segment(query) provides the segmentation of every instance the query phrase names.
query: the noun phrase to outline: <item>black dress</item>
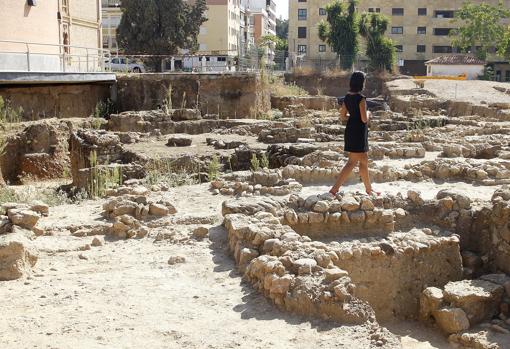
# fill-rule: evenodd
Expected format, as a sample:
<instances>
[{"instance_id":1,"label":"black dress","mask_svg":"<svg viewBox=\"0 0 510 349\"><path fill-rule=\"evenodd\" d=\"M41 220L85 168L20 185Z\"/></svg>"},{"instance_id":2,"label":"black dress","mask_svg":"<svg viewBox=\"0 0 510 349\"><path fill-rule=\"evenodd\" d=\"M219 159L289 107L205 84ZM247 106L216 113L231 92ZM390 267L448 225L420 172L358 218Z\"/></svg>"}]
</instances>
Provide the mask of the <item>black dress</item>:
<instances>
[{"instance_id":1,"label":"black dress","mask_svg":"<svg viewBox=\"0 0 510 349\"><path fill-rule=\"evenodd\" d=\"M368 152L369 148L368 143L368 125L361 121L360 102L365 99L365 96L358 94L347 94L344 99L344 103L350 116L347 123L344 136L344 152L363 153Z\"/></svg>"}]
</instances>

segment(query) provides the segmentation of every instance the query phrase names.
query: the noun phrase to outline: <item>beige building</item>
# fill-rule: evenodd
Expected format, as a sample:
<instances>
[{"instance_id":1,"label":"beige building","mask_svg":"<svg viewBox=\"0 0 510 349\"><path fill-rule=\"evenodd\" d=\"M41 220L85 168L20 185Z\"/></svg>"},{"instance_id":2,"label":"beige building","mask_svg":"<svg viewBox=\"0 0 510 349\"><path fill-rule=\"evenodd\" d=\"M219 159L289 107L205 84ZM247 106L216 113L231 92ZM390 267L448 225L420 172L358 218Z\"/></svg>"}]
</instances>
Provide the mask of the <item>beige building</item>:
<instances>
[{"instance_id":1,"label":"beige building","mask_svg":"<svg viewBox=\"0 0 510 349\"><path fill-rule=\"evenodd\" d=\"M120 23L122 16L122 12L120 7L121 3L121 0L101 0L102 8L102 37L103 47L110 50L113 53L118 52L119 48L117 42L116 33L117 35L117 29Z\"/></svg>"},{"instance_id":2,"label":"beige building","mask_svg":"<svg viewBox=\"0 0 510 349\"><path fill-rule=\"evenodd\" d=\"M439 0L435 1L423 0L396 1L392 0L361 0L357 9L361 12L375 12L384 14L390 19L390 23L387 35L395 41L402 72L408 74L426 75L426 70L424 62L446 54L457 52L452 46L448 32L458 24L452 22L455 13L463 4L465 0ZM289 0L289 52L311 60L327 60L336 59L336 54L318 37L318 23L326 18L326 13L324 9L331 0ZM498 0L481 1L476 0L472 3L490 3L496 5ZM505 0L504 4L510 8L510 0Z\"/></svg>"},{"instance_id":3,"label":"beige building","mask_svg":"<svg viewBox=\"0 0 510 349\"><path fill-rule=\"evenodd\" d=\"M241 7L240 0L207 0L207 11L205 15L208 20L202 24L198 38L199 47L199 51L219 55L237 56L241 38Z\"/></svg>"},{"instance_id":4,"label":"beige building","mask_svg":"<svg viewBox=\"0 0 510 349\"><path fill-rule=\"evenodd\" d=\"M0 21L0 70L7 71L89 71L97 69L102 61L100 48L102 47L101 26L101 9L100 0L46 0L42 1L24 0L0 0L0 7L2 11L2 21Z\"/></svg>"}]
</instances>

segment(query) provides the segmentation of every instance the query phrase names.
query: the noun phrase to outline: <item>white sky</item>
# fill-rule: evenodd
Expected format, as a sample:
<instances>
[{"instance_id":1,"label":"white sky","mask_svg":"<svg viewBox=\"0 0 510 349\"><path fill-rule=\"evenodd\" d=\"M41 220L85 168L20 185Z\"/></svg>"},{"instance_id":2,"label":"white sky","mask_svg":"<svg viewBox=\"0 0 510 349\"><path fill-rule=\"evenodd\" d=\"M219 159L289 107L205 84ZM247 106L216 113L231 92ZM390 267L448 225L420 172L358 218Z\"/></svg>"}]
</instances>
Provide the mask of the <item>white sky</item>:
<instances>
[{"instance_id":1,"label":"white sky","mask_svg":"<svg viewBox=\"0 0 510 349\"><path fill-rule=\"evenodd\" d=\"M275 0L276 4L276 10L278 18L282 17L285 19L289 18L288 17L288 11L289 1L287 0Z\"/></svg>"}]
</instances>

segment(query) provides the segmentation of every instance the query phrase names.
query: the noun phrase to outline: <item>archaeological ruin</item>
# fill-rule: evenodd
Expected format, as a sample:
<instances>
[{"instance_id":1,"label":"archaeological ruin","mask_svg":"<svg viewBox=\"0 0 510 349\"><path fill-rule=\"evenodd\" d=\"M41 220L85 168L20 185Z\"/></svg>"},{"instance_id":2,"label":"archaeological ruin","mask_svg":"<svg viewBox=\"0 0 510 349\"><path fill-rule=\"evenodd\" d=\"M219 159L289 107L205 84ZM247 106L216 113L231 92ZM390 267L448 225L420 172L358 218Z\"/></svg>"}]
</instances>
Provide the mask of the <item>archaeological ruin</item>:
<instances>
[{"instance_id":1,"label":"archaeological ruin","mask_svg":"<svg viewBox=\"0 0 510 349\"><path fill-rule=\"evenodd\" d=\"M348 158L343 148L345 125L339 118L339 107L348 85L348 76L292 75L270 77L255 73L209 74L143 74L119 76L115 87L82 88L83 102L75 96L65 104L57 91L44 90L54 101L33 86L28 99L26 91L0 88L0 94L14 114L20 105L25 112L2 122L0 207L0 304L4 314L0 322L1 348L56 347L255 348L441 348L510 349L510 92L507 84L485 81L428 80L421 84L406 76L370 77L366 91L369 109L374 113L370 125L369 173L380 195L366 195L357 167L336 196L327 193Z\"/></svg>"}]
</instances>

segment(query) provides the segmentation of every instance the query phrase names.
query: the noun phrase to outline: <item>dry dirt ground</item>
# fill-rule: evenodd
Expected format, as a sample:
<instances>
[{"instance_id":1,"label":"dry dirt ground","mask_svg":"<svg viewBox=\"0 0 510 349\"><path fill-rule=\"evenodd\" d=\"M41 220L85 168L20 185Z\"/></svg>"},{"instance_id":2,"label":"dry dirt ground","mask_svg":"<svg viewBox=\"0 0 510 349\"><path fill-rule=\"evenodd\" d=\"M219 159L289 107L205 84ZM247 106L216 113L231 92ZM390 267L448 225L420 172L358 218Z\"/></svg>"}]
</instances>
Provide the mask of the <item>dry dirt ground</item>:
<instances>
[{"instance_id":1,"label":"dry dirt ground","mask_svg":"<svg viewBox=\"0 0 510 349\"><path fill-rule=\"evenodd\" d=\"M226 248L226 234L219 225L221 203L226 197L211 195L206 184L172 189L164 195L173 201L178 211L173 224L158 231L166 238L155 242L154 233L142 240L103 241L104 245L81 251L84 246L92 241L92 237L49 236L36 239L40 254L33 277L2 283L0 289L0 306L2 313L0 320L0 348L187 348L369 348L369 329L364 326L341 326L335 323L309 319L281 312L250 286L243 283ZM413 322L385 324L395 336L388 334L389 344L385 348L407 348L412 349L449 348L445 338L435 330ZM52 208L52 214L41 221L46 228L85 223L100 219L101 201L88 201L79 205L69 205ZM200 241L189 238L189 226L177 224L184 221L211 222L210 238ZM185 263L170 265L166 262L172 256L184 256ZM319 187L305 189L312 192L323 188ZM359 190L358 185L345 190Z\"/></svg>"},{"instance_id":2,"label":"dry dirt ground","mask_svg":"<svg viewBox=\"0 0 510 349\"><path fill-rule=\"evenodd\" d=\"M484 101L489 104L492 103L510 103L510 95L493 89L494 86L508 89L508 84L490 81L472 80L461 81L449 80L425 80L425 89L431 92L440 98L447 100L453 100L466 102L470 102L477 105ZM389 87L401 90L408 90L415 89L416 86L412 79L400 79L388 83Z\"/></svg>"}]
</instances>

